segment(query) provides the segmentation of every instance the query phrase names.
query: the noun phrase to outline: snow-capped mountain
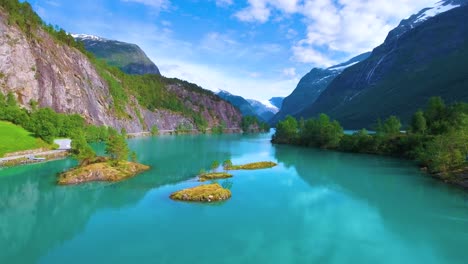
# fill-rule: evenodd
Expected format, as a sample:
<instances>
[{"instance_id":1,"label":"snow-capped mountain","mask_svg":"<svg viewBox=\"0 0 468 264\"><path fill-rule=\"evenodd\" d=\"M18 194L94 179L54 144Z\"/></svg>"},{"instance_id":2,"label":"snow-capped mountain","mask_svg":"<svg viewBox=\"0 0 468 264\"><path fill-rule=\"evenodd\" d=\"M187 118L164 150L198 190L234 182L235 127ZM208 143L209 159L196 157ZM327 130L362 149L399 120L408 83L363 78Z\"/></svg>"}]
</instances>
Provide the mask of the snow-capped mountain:
<instances>
[{"instance_id":1,"label":"snow-capped mountain","mask_svg":"<svg viewBox=\"0 0 468 264\"><path fill-rule=\"evenodd\" d=\"M398 38L408 31L416 27L424 22L430 18L458 7L463 6L468 4L468 0L443 0L438 2L433 6L428 7L424 8L417 13L412 15L408 18L401 21L399 25L394 29L390 31L385 42L389 42L394 40Z\"/></svg>"},{"instance_id":2,"label":"snow-capped mountain","mask_svg":"<svg viewBox=\"0 0 468 264\"><path fill-rule=\"evenodd\" d=\"M420 109L424 108L429 98L433 96L440 96L448 103L468 100L468 90L465 85L468 74L468 0L447 0L438 3L436 6L428 7L404 20L393 30L388 35L384 43L374 49L370 57L360 63L350 67L333 80L315 102L296 116L306 118L314 116L320 113L326 113L332 118L337 119L345 127L349 129L358 129L364 127L370 127L379 118L385 118L391 115L399 116L403 123L408 123L411 118L411 114Z\"/></svg>"},{"instance_id":3,"label":"snow-capped mountain","mask_svg":"<svg viewBox=\"0 0 468 264\"><path fill-rule=\"evenodd\" d=\"M370 56L370 52L367 52L351 59L343 63L341 63L325 69L318 68L314 68L301 79L296 88L290 95L283 100L281 109L270 121L271 125L283 119L288 115L293 115L293 116L302 111L307 107L314 103L319 96L338 75L347 68L356 64Z\"/></svg>"},{"instance_id":4,"label":"snow-capped mountain","mask_svg":"<svg viewBox=\"0 0 468 264\"><path fill-rule=\"evenodd\" d=\"M140 47L134 44L113 40L103 38L98 36L86 34L71 34L75 39L84 43L86 50L94 54L98 58L106 60L110 65L118 67L127 74L160 74L158 67L151 61Z\"/></svg>"}]
</instances>

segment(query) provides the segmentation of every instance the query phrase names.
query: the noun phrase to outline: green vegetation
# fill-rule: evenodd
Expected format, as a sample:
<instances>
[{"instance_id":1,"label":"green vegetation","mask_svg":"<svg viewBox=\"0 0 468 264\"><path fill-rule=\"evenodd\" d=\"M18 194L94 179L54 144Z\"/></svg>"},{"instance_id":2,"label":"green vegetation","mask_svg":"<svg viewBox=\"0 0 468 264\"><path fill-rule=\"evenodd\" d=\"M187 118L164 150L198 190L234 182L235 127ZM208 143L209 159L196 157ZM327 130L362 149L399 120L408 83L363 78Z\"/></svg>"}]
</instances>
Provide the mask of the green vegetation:
<instances>
[{"instance_id":1,"label":"green vegetation","mask_svg":"<svg viewBox=\"0 0 468 264\"><path fill-rule=\"evenodd\" d=\"M241 123L241 127L245 134L246 133L266 132L268 132L270 128L268 124L265 122L260 121L257 117L253 116L244 116L242 119Z\"/></svg>"},{"instance_id":2,"label":"green vegetation","mask_svg":"<svg viewBox=\"0 0 468 264\"><path fill-rule=\"evenodd\" d=\"M97 159L95 163L92 163L84 166L80 166L76 168L61 174L58 179L58 185L64 185L79 184L87 182L96 181L107 181L112 182L121 181L128 178L132 177L142 172L150 169L150 167L145 165L140 164L126 161L124 162L120 162L117 166L113 166L102 157Z\"/></svg>"},{"instance_id":3,"label":"green vegetation","mask_svg":"<svg viewBox=\"0 0 468 264\"><path fill-rule=\"evenodd\" d=\"M34 137L32 134L21 127L13 124L9 122L0 121L0 158L7 153L22 151L31 149L46 148L50 148L50 145L49 145L40 139Z\"/></svg>"},{"instance_id":4,"label":"green vegetation","mask_svg":"<svg viewBox=\"0 0 468 264\"><path fill-rule=\"evenodd\" d=\"M260 169L271 168L277 166L277 164L273 162L253 162L255 163L250 163L243 165L232 165L228 167L226 167L226 170L255 170Z\"/></svg>"},{"instance_id":5,"label":"green vegetation","mask_svg":"<svg viewBox=\"0 0 468 264\"><path fill-rule=\"evenodd\" d=\"M157 126L158 125L154 125L151 127L151 131L150 131L152 136L160 135L159 134L159 130Z\"/></svg>"},{"instance_id":6,"label":"green vegetation","mask_svg":"<svg viewBox=\"0 0 468 264\"><path fill-rule=\"evenodd\" d=\"M72 143L71 144L73 157L77 159L79 161L80 165L81 166L85 164L87 164L96 157L96 154L89 144L87 143L86 138L83 132L79 131L73 135L71 139L72 139Z\"/></svg>"},{"instance_id":7,"label":"green vegetation","mask_svg":"<svg viewBox=\"0 0 468 264\"><path fill-rule=\"evenodd\" d=\"M217 170L220 165L218 161L216 160L212 162L211 167L211 171L214 172Z\"/></svg>"},{"instance_id":8,"label":"green vegetation","mask_svg":"<svg viewBox=\"0 0 468 264\"><path fill-rule=\"evenodd\" d=\"M84 53L86 53L85 49L83 44L75 41L71 35L67 34L65 30L61 29L57 26L53 26L49 24L47 24L36 14L31 6L28 2L21 2L17 0L0 0L0 6L8 12L8 25L16 25L25 33L28 38L39 38L36 36L37 30L41 28L47 32L58 41L71 47L76 48Z\"/></svg>"},{"instance_id":9,"label":"green vegetation","mask_svg":"<svg viewBox=\"0 0 468 264\"><path fill-rule=\"evenodd\" d=\"M322 114L316 119L312 119L298 123L294 118L288 117L283 121L278 123L276 133L272 139L272 143L302 145L351 152L398 156L418 160L433 173L438 173L446 177L451 176L452 171L465 169L468 152L468 103L458 103L446 106L441 98L435 97L430 99L425 111L417 111L414 115L406 133L400 133L401 123L397 117L391 116L383 122L377 120L376 133L371 135L364 128L352 135L345 135L342 128L337 121L331 121L326 115Z\"/></svg>"},{"instance_id":10,"label":"green vegetation","mask_svg":"<svg viewBox=\"0 0 468 264\"><path fill-rule=\"evenodd\" d=\"M110 159L112 165L117 167L121 161L122 162L123 162L127 160L130 153L127 142L126 143L126 138L123 134L119 134L115 129L109 128L109 136L106 142L106 147L105 152L109 155Z\"/></svg>"},{"instance_id":11,"label":"green vegetation","mask_svg":"<svg viewBox=\"0 0 468 264\"><path fill-rule=\"evenodd\" d=\"M19 106L16 101L15 97L12 93L8 93L6 97L0 93L0 120L11 122L31 132L33 136L40 138L49 144L52 144L54 138L71 138L78 133L83 133L89 142L105 140L107 135L107 128L103 127L98 127L87 125L82 117L76 114L60 114L49 108L41 108L33 107L32 110L28 110Z\"/></svg>"},{"instance_id":12,"label":"green vegetation","mask_svg":"<svg viewBox=\"0 0 468 264\"><path fill-rule=\"evenodd\" d=\"M232 176L234 175L223 172L214 172L210 173L204 173L199 175L199 180L200 182L204 182L209 180L224 179L234 177Z\"/></svg>"},{"instance_id":13,"label":"green vegetation","mask_svg":"<svg viewBox=\"0 0 468 264\"><path fill-rule=\"evenodd\" d=\"M227 200L231 197L231 191L222 187L222 186L217 183L208 184L186 189L172 193L170 196L171 199L176 200L183 201L206 202L211 202Z\"/></svg>"}]
</instances>

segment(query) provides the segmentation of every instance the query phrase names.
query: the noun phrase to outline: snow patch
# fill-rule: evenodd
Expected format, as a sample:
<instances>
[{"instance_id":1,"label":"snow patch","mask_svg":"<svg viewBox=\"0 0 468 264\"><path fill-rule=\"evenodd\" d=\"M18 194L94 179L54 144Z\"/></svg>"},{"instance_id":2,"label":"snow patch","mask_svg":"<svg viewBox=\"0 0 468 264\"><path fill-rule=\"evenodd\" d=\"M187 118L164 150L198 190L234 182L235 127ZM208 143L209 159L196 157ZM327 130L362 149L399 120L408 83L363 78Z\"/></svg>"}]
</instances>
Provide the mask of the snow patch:
<instances>
[{"instance_id":1,"label":"snow patch","mask_svg":"<svg viewBox=\"0 0 468 264\"><path fill-rule=\"evenodd\" d=\"M94 35L82 34L71 34L72 37L76 39L78 38L81 39L98 40L105 40L105 39Z\"/></svg>"},{"instance_id":2,"label":"snow patch","mask_svg":"<svg viewBox=\"0 0 468 264\"><path fill-rule=\"evenodd\" d=\"M439 5L431 8L430 8L421 14L415 21L415 23L418 23L424 21L441 13L448 11L452 9L461 6L459 5L445 4L445 6L443 1L436 3Z\"/></svg>"},{"instance_id":3,"label":"snow patch","mask_svg":"<svg viewBox=\"0 0 468 264\"><path fill-rule=\"evenodd\" d=\"M341 71L358 63L360 62L358 61L351 63L343 66L335 67L328 68L328 70L337 71Z\"/></svg>"}]
</instances>

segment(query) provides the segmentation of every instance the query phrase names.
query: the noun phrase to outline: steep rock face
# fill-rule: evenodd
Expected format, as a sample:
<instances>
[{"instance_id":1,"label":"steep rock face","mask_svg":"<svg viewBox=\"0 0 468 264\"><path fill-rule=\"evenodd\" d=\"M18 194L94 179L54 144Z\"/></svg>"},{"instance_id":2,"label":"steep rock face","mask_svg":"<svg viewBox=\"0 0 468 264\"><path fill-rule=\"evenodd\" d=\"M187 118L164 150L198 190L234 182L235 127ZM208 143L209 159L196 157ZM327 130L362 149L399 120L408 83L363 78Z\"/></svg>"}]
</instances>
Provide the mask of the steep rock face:
<instances>
[{"instance_id":1,"label":"steep rock face","mask_svg":"<svg viewBox=\"0 0 468 264\"><path fill-rule=\"evenodd\" d=\"M385 118L391 115L399 115L406 123L413 112L420 108L424 107L429 97L434 96L441 96L448 102L468 100L468 41L468 27L466 21L468 14L468 6L465 5L427 19L407 31L402 31L398 28L390 33L385 43L375 49L369 58L347 69L333 81L312 106L302 112L300 116L309 117L319 113L326 113L337 119L347 128L354 128L369 127L378 118Z\"/></svg>"},{"instance_id":2,"label":"steep rock face","mask_svg":"<svg viewBox=\"0 0 468 264\"><path fill-rule=\"evenodd\" d=\"M16 96L19 103L28 109L30 100L38 101L40 107L50 107L60 113L74 113L82 115L91 124L111 126L117 129L125 128L128 133L146 131L155 125L162 130L173 130L180 124L189 124L195 128L195 122L182 114L166 110L160 110L150 111L140 106L138 102L133 96L129 95L129 101L124 110L127 116L123 118L118 116L113 109L113 100L106 82L100 77L95 68L85 55L73 48L56 42L49 34L40 29L34 32L35 37L27 38L25 34L15 26L8 25L6 14L0 9L0 92L5 94L11 92ZM214 106L212 119L218 119L234 127L240 127L235 122L239 119L240 113L230 105L218 104L216 98L206 97L203 101ZM140 121L139 115L143 118ZM210 124L216 122L212 120Z\"/></svg>"},{"instance_id":3,"label":"steep rock face","mask_svg":"<svg viewBox=\"0 0 468 264\"><path fill-rule=\"evenodd\" d=\"M84 43L86 49L92 53L98 58L104 59L109 65L118 67L124 72L128 74L155 74L160 75L160 72L157 66L152 62L138 45L114 40L110 40L95 36L82 34L72 35L76 40Z\"/></svg>"},{"instance_id":4,"label":"steep rock face","mask_svg":"<svg viewBox=\"0 0 468 264\"><path fill-rule=\"evenodd\" d=\"M274 124L283 119L288 115L297 116L309 106L315 102L320 95L328 86L343 70L352 65L369 57L371 52L368 52L355 57L346 62L336 65L326 69L314 68L301 79L296 88L288 97L284 98L280 111L271 119L270 123Z\"/></svg>"},{"instance_id":5,"label":"steep rock face","mask_svg":"<svg viewBox=\"0 0 468 264\"><path fill-rule=\"evenodd\" d=\"M207 120L209 127L212 127L224 123L226 127L234 131L241 129L239 125L242 119L241 113L233 105L214 94L210 95L197 93L184 88L180 85L169 85L168 89L178 95L187 107L192 110L201 114L205 120Z\"/></svg>"}]
</instances>

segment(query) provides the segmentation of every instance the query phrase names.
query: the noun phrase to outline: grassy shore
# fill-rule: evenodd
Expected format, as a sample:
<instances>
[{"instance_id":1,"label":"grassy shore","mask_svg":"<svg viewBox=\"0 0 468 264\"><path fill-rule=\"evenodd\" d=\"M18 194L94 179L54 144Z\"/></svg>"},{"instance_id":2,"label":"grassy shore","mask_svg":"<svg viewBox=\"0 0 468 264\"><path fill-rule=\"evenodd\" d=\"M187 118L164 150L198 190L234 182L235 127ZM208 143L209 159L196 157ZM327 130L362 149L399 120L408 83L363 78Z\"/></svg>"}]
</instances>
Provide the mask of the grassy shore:
<instances>
[{"instance_id":1,"label":"grassy shore","mask_svg":"<svg viewBox=\"0 0 468 264\"><path fill-rule=\"evenodd\" d=\"M199 175L199 181L202 182L210 180L223 179L229 178L233 177L233 175L225 172L214 172L212 173L207 173Z\"/></svg>"},{"instance_id":2,"label":"grassy shore","mask_svg":"<svg viewBox=\"0 0 468 264\"><path fill-rule=\"evenodd\" d=\"M232 196L230 190L224 188L216 182L212 184L208 184L186 189L172 193L170 196L171 199L176 200L183 201L206 202L211 202L227 200Z\"/></svg>"},{"instance_id":3,"label":"grassy shore","mask_svg":"<svg viewBox=\"0 0 468 264\"><path fill-rule=\"evenodd\" d=\"M0 157L3 157L5 154L15 152L34 149L45 148L50 148L50 145L49 145L40 139L33 137L31 133L19 126L13 124L9 122L0 121L0 137L1 141L0 148Z\"/></svg>"},{"instance_id":4,"label":"grassy shore","mask_svg":"<svg viewBox=\"0 0 468 264\"><path fill-rule=\"evenodd\" d=\"M255 170L260 169L271 168L277 166L277 164L273 162L267 162L263 161L265 162L258 162L250 163L242 165L233 165L226 168L228 170Z\"/></svg>"},{"instance_id":5,"label":"grassy shore","mask_svg":"<svg viewBox=\"0 0 468 264\"><path fill-rule=\"evenodd\" d=\"M145 165L132 162L124 161L120 162L117 166L112 166L108 161L104 161L83 166L79 167L66 172L59 175L58 182L56 182L60 185L66 185L79 184L87 182L96 181L103 181L114 182L121 181L128 178L132 177L142 172L150 169L150 167Z\"/></svg>"}]
</instances>

